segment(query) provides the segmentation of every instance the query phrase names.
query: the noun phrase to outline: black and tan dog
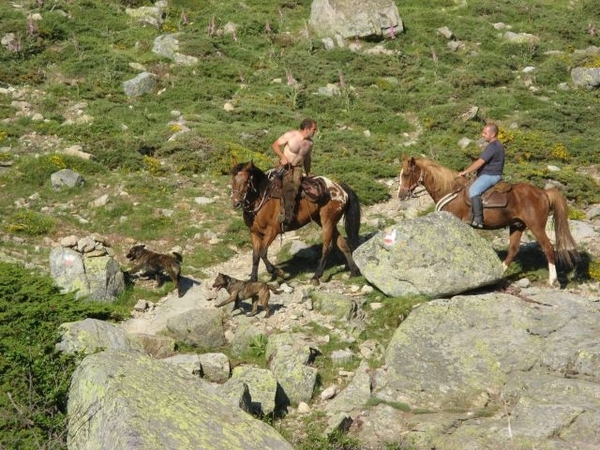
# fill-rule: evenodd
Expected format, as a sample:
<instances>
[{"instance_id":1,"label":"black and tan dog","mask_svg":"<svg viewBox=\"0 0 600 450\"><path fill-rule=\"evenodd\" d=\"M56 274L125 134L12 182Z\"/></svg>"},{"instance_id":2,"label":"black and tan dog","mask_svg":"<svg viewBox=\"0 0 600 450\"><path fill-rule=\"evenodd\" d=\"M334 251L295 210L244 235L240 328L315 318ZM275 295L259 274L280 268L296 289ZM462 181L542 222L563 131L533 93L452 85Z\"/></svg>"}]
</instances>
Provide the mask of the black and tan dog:
<instances>
[{"instance_id":1,"label":"black and tan dog","mask_svg":"<svg viewBox=\"0 0 600 450\"><path fill-rule=\"evenodd\" d=\"M177 287L178 297L183 297L183 292L181 282L181 266L182 258L181 254L174 252L170 254L162 254L151 251L145 248L144 244L139 244L130 248L126 256L131 261L136 265L128 272L133 274L141 270L154 274L157 288L162 286L163 282L162 275L166 274Z\"/></svg>"},{"instance_id":2,"label":"black and tan dog","mask_svg":"<svg viewBox=\"0 0 600 450\"><path fill-rule=\"evenodd\" d=\"M225 274L219 273L216 278L212 286L218 290L224 288L230 294L229 298L215 306L220 307L235 301L234 309L241 308L241 301L252 297L252 308L251 312L247 314L249 317L257 314L258 310L258 304L260 304L266 312L265 318L270 316L270 309L268 304L270 297L270 292L278 294L283 292L268 284L263 282L244 281L236 279Z\"/></svg>"}]
</instances>

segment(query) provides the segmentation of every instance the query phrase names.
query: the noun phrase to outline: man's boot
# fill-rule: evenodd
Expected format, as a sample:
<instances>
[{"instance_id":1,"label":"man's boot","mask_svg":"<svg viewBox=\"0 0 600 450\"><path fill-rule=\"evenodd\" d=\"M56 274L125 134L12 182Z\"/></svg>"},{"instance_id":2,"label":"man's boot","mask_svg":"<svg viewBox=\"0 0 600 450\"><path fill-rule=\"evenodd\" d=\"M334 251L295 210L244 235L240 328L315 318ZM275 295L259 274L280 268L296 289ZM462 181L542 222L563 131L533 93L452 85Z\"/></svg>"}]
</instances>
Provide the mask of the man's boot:
<instances>
[{"instance_id":1,"label":"man's boot","mask_svg":"<svg viewBox=\"0 0 600 450\"><path fill-rule=\"evenodd\" d=\"M483 205L481 196L475 196L471 197L472 209L473 214L473 218L471 226L475 228L481 229L484 227L483 220Z\"/></svg>"}]
</instances>

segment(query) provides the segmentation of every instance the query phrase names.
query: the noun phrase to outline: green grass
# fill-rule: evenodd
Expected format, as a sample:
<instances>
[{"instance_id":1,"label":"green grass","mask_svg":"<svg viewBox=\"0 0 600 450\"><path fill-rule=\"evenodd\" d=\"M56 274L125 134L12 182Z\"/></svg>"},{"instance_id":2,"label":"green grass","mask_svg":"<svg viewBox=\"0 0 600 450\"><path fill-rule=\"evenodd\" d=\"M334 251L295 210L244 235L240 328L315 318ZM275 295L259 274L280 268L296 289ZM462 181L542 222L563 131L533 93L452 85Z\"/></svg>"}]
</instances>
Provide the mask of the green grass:
<instances>
[{"instance_id":1,"label":"green grass","mask_svg":"<svg viewBox=\"0 0 600 450\"><path fill-rule=\"evenodd\" d=\"M58 0L42 4L25 0L18 9L10 2L0 2L0 36L15 32L22 46L15 52L0 47L0 88L16 88L21 98L0 94L0 162L13 164L0 173L0 221L4 254L16 255L34 267L47 267L48 238L56 241L68 234L83 236L95 232L117 240L113 250L122 261L129 240L142 241L160 252L176 245L196 249L184 252L184 276L204 277L203 269L250 248L248 231L239 212L231 209L229 168L236 162L252 160L265 171L277 162L270 145L284 131L297 127L305 116L317 119L320 131L315 137L313 172L351 185L364 207L389 199L389 189L381 182L396 177L402 155L433 157L453 170L462 168L479 153L475 145L460 149L457 142L465 136L477 141L484 121L495 120L510 156L505 173L511 181L527 181L541 187L553 180L561 183L573 210L581 211L600 200L598 184L579 169L599 164L600 129L590 107L598 102L598 90L562 89L561 83L571 86L570 70L576 66L600 67L600 57L580 51L599 43L586 31L589 23L600 24L600 11L595 0L570 2L510 0L502 2L483 0L462 5L452 0L429 0L400 6L406 30L393 40L361 41L363 50L378 45L393 53L375 56L342 48L326 50L321 41L305 31L312 3L304 0L292 4L261 0L248 3L178 0L169 2L161 29L141 25L123 12L126 7L151 6L151 0ZM384 342L422 298L385 298L376 291L368 301L384 303L382 309L370 311L366 335ZM151 51L157 35L178 32L181 52L200 58L197 66L179 66ZM527 247L506 274L508 279L547 279L544 257ZM168 281L160 290L130 286L115 305L116 314L125 314L137 298L157 299L174 288ZM156 75L156 91L140 97L126 98L121 84L144 69ZM293 440L296 448L354 448L353 443L314 434ZM65 167L82 174L85 185L72 189L53 190L49 175ZM537 45L507 43L492 25L503 21L513 31L534 34L540 38ZM453 52L436 29L447 25L465 48ZM92 121L70 125L65 122L74 104L79 104ZM20 114L14 100L25 101L45 118L41 122ZM94 156L90 161L55 153L73 145ZM298 261L284 249L279 252L279 265L297 271ZM177 110L191 131L172 139ZM340 259L329 263L323 279L340 277ZM316 93L328 84L337 84L342 95L327 97ZM293 276L308 280L316 267L316 259ZM465 122L460 116L472 106L480 108L476 119ZM27 16L34 11L43 14L30 33ZM105 207L91 207L90 203L106 193L110 199ZM307 241L320 246L320 234L306 228ZM589 273L597 279L598 263L589 257ZM202 196L215 199L214 203L199 206L193 199ZM220 32L229 21L237 26L235 35ZM332 379L335 369L322 366L324 381ZM299 89L287 85L288 72L298 81ZM216 232L220 242L210 244L205 236ZM345 344L333 340L325 350L329 352ZM522 71L527 65L535 68L529 75ZM562 168L557 172L546 169L549 164ZM224 110L226 102L235 106L233 111ZM214 17L214 34L208 31Z\"/></svg>"}]
</instances>

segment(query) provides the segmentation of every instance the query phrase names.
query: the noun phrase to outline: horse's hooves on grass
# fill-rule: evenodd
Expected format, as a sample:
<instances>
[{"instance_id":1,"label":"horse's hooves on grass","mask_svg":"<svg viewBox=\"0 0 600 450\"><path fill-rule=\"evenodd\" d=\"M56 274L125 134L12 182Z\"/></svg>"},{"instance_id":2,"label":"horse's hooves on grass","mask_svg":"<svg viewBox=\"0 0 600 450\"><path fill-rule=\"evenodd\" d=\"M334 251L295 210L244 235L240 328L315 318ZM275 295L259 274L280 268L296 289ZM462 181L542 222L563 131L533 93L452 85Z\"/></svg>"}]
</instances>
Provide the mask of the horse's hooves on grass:
<instances>
[{"instance_id":1,"label":"horse's hooves on grass","mask_svg":"<svg viewBox=\"0 0 600 450\"><path fill-rule=\"evenodd\" d=\"M318 278L311 278L310 283L315 286L319 286L320 284L320 282Z\"/></svg>"}]
</instances>

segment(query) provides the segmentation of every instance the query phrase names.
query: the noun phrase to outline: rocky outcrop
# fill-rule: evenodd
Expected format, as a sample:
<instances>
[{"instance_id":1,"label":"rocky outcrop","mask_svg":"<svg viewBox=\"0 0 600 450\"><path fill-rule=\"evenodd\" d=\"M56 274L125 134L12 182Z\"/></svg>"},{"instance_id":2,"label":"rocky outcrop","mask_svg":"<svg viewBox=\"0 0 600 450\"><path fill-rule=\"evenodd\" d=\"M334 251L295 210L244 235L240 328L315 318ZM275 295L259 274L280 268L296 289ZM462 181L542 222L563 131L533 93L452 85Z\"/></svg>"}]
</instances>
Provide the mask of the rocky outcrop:
<instances>
[{"instance_id":1,"label":"rocky outcrop","mask_svg":"<svg viewBox=\"0 0 600 450\"><path fill-rule=\"evenodd\" d=\"M230 449L261 450L284 450L292 448L272 427L254 418L216 393L210 386L198 378L177 367L134 352L105 351L85 358L73 375L68 404L69 421L68 432L68 447L73 450L101 449L122 450L166 450L195 449L215 450Z\"/></svg>"},{"instance_id":2,"label":"rocky outcrop","mask_svg":"<svg viewBox=\"0 0 600 450\"><path fill-rule=\"evenodd\" d=\"M403 24L396 5L392 0L369 0L365 1L355 0L313 0L311 7L310 26L317 35L323 37L334 37L338 35L344 38L368 37L379 36L392 36L403 31Z\"/></svg>"},{"instance_id":3,"label":"rocky outcrop","mask_svg":"<svg viewBox=\"0 0 600 450\"><path fill-rule=\"evenodd\" d=\"M124 291L125 287L124 275L119 264L113 257L113 252L105 238L95 235L91 235L80 239L75 236L67 236L61 240L61 245L52 249L49 259L51 275L55 282L59 286L66 292L76 292L76 298L87 297L92 300L101 301L113 301Z\"/></svg>"},{"instance_id":4,"label":"rocky outcrop","mask_svg":"<svg viewBox=\"0 0 600 450\"><path fill-rule=\"evenodd\" d=\"M517 296L494 293L469 297L457 296L449 300L435 300L418 307L396 331L386 351L384 367L375 371L373 396L383 402L407 405L410 411L425 410L440 413L420 416L408 413L402 415L396 434L418 444L416 448L452 449L467 443L477 443L476 448L528 448L551 449L560 441L560 448L585 449L600 441L600 351L596 338L600 330L600 304L573 295L558 292L528 296Z\"/></svg>"},{"instance_id":5,"label":"rocky outcrop","mask_svg":"<svg viewBox=\"0 0 600 450\"><path fill-rule=\"evenodd\" d=\"M377 234L359 247L353 254L356 263L367 280L389 296L415 295L419 294L435 297L451 295L496 283L501 279L503 270L499 258L489 243L474 230L447 212L436 212L425 216L400 222Z\"/></svg>"}]
</instances>

